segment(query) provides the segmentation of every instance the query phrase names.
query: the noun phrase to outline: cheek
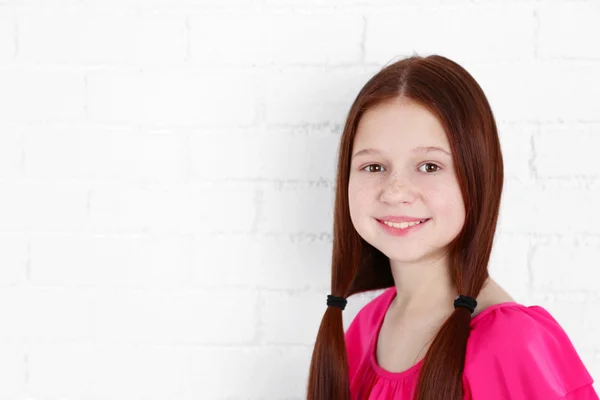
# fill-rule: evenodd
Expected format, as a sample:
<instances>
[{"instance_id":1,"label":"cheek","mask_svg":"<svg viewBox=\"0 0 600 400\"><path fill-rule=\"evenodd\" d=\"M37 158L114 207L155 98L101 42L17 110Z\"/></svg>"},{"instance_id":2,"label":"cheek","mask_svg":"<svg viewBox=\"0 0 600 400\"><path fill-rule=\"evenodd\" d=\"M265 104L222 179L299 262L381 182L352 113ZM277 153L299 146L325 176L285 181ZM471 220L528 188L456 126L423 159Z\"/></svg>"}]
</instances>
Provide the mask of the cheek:
<instances>
[{"instance_id":1,"label":"cheek","mask_svg":"<svg viewBox=\"0 0 600 400\"><path fill-rule=\"evenodd\" d=\"M363 208L366 201L366 197L365 188L356 182L350 182L348 189L348 198L350 210L351 214L359 212Z\"/></svg>"},{"instance_id":2,"label":"cheek","mask_svg":"<svg viewBox=\"0 0 600 400\"><path fill-rule=\"evenodd\" d=\"M349 211L351 219L355 226L361 222L364 216L372 214L373 200L371 195L372 191L368 185L363 182L350 180L348 188L348 193Z\"/></svg>"},{"instance_id":3,"label":"cheek","mask_svg":"<svg viewBox=\"0 0 600 400\"><path fill-rule=\"evenodd\" d=\"M441 215L460 217L463 212L464 208L462 197L462 194L458 186L450 183L447 184L437 185L428 189L425 191L428 204L433 211Z\"/></svg>"}]
</instances>

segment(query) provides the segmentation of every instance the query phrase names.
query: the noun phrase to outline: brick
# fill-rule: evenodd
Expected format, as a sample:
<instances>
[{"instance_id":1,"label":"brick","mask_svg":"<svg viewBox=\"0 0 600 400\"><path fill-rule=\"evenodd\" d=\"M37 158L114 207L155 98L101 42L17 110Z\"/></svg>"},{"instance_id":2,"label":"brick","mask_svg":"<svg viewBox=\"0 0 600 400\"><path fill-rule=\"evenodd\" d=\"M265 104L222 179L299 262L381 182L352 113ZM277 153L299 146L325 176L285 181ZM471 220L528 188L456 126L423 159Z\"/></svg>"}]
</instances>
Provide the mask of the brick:
<instances>
[{"instance_id":1,"label":"brick","mask_svg":"<svg viewBox=\"0 0 600 400\"><path fill-rule=\"evenodd\" d=\"M3 265L0 269L0 286L7 285L13 286L24 283L26 276L26 271L28 259L28 253L29 241L27 237L23 235L5 234L0 234L0 243L2 243L2 250L0 253L0 265Z\"/></svg>"},{"instance_id":2,"label":"brick","mask_svg":"<svg viewBox=\"0 0 600 400\"><path fill-rule=\"evenodd\" d=\"M93 339L97 342L131 343L165 345L181 345L190 346L195 344L228 345L233 344L238 345L251 343L256 337L258 296L254 290L221 288L217 289L203 289L163 292L120 289L116 290L103 289L95 291L93 296L94 334Z\"/></svg>"},{"instance_id":3,"label":"brick","mask_svg":"<svg viewBox=\"0 0 600 400\"><path fill-rule=\"evenodd\" d=\"M535 289L548 291L559 290L584 291L593 291L598 289L598 279L600 274L596 260L600 259L600 241L590 238L589 243L576 244L567 241L545 245L539 245L535 247L532 256L532 264L533 278L532 285Z\"/></svg>"},{"instance_id":4,"label":"brick","mask_svg":"<svg viewBox=\"0 0 600 400\"><path fill-rule=\"evenodd\" d=\"M264 348L263 347L229 347L199 348L191 350L191 373L189 391L193 398L232 398L236 397L247 398L261 398L267 393L274 398L306 398L306 384L308 377L308 366L310 362L311 349L303 346L272 346ZM230 383L235 377L235 385Z\"/></svg>"},{"instance_id":5,"label":"brick","mask_svg":"<svg viewBox=\"0 0 600 400\"><path fill-rule=\"evenodd\" d=\"M149 399L172 398L180 392L187 367L186 358L186 350L174 347L156 347L107 344L88 344L69 343L48 345L38 344L30 346L30 390L35 394L64 398L99 397L113 397L117 387L119 396L132 399ZM56 360L61 360L61 368L56 368Z\"/></svg>"},{"instance_id":6,"label":"brick","mask_svg":"<svg viewBox=\"0 0 600 400\"><path fill-rule=\"evenodd\" d=\"M369 78L378 71L373 67L351 66L335 68L307 67L300 68L287 68L280 71L273 71L265 82L265 116L268 127L284 125L330 124L334 121L342 124L354 98Z\"/></svg>"},{"instance_id":7,"label":"brick","mask_svg":"<svg viewBox=\"0 0 600 400\"><path fill-rule=\"evenodd\" d=\"M365 62L387 62L400 56L407 56L415 52L423 56L431 53L445 54L467 68L468 61L473 59L475 48L478 61L532 60L534 53L534 14L531 6L518 6L512 5L458 6L420 5L394 10L375 10L367 14L365 50ZM506 30L506 21L511 21L511 30ZM485 35L476 34L485 31Z\"/></svg>"},{"instance_id":8,"label":"brick","mask_svg":"<svg viewBox=\"0 0 600 400\"><path fill-rule=\"evenodd\" d=\"M534 157L533 153L532 136L536 134L538 129L534 124L497 122L499 139L500 139L504 168L504 174L507 179L517 179L524 182L532 183L533 178L530 166L530 160Z\"/></svg>"},{"instance_id":9,"label":"brick","mask_svg":"<svg viewBox=\"0 0 600 400\"><path fill-rule=\"evenodd\" d=\"M187 72L171 70L167 71L129 72L88 72L87 77L87 109L90 121L97 123L122 124L168 127L183 127L209 125L252 125L257 117L257 107L260 90L259 85L264 84L260 73L250 72L233 73L219 71Z\"/></svg>"},{"instance_id":10,"label":"brick","mask_svg":"<svg viewBox=\"0 0 600 400\"><path fill-rule=\"evenodd\" d=\"M337 165L337 153L340 139L339 135L328 133L321 133L305 135L290 134L289 129L282 128L263 134L250 131L234 132L223 130L190 135L190 149L192 164L192 171L195 177L206 179L213 179L218 168L218 176L225 178L248 179L305 180L335 180L335 169Z\"/></svg>"},{"instance_id":11,"label":"brick","mask_svg":"<svg viewBox=\"0 0 600 400\"><path fill-rule=\"evenodd\" d=\"M91 7L110 7L127 9L146 10L154 11L159 10L164 11L181 10L185 11L194 10L206 11L207 10L218 10L222 9L229 10L229 6L235 6L234 11L238 11L247 9L252 10L261 4L259 0L220 0L216 3L215 0L73 0ZM27 0L30 1L40 1L38 0Z\"/></svg>"},{"instance_id":12,"label":"brick","mask_svg":"<svg viewBox=\"0 0 600 400\"><path fill-rule=\"evenodd\" d=\"M0 339L9 341L80 340L88 339L91 334L91 322L92 318L90 304L85 291L62 287L51 288L19 286L21 287L4 287L0 293L0 303L19 305L15 307L4 307L0 309L0 318L7 324L0 332Z\"/></svg>"},{"instance_id":13,"label":"brick","mask_svg":"<svg viewBox=\"0 0 600 400\"><path fill-rule=\"evenodd\" d=\"M497 230L488 267L488 270L491 277L518 302L525 302L528 300L527 295L531 286L531 280L529 274L529 264L528 253L532 244L527 235L521 234L505 234L498 229Z\"/></svg>"},{"instance_id":14,"label":"brick","mask_svg":"<svg viewBox=\"0 0 600 400\"><path fill-rule=\"evenodd\" d=\"M333 214L334 188L326 185L314 185L299 184L280 188L269 187L265 188L261 204L261 216L258 228L261 233L293 234L304 233L311 233L315 234L324 233L331 233L333 229Z\"/></svg>"},{"instance_id":15,"label":"brick","mask_svg":"<svg viewBox=\"0 0 600 400\"><path fill-rule=\"evenodd\" d=\"M13 343L2 343L0 346L0 379L3 383L0 387L0 396L7 399L18 398L26 391L26 378L27 372L26 355L25 346Z\"/></svg>"},{"instance_id":16,"label":"brick","mask_svg":"<svg viewBox=\"0 0 600 400\"><path fill-rule=\"evenodd\" d=\"M186 33L185 19L183 15L136 13L132 12L100 9L70 8L62 9L32 9L18 14L19 38L19 49L18 60L23 62L44 63L99 65L176 65L183 63L186 53L185 37Z\"/></svg>"},{"instance_id":17,"label":"brick","mask_svg":"<svg viewBox=\"0 0 600 400\"><path fill-rule=\"evenodd\" d=\"M261 318L262 326L266 343L271 344L286 344L291 345L296 344L313 345L324 313L327 307L326 296L322 293L312 292L304 292L292 294L281 291L264 291L261 296L263 304ZM299 320L305 321L301 324L297 324ZM293 314L287 310L294 310Z\"/></svg>"},{"instance_id":18,"label":"brick","mask_svg":"<svg viewBox=\"0 0 600 400\"><path fill-rule=\"evenodd\" d=\"M560 235L580 233L588 234L597 232L600 221L600 216L590 212L600 201L600 193L597 188L586 188L582 185L572 181L546 181L542 184L529 186L514 180L507 180L504 186L502 210L502 214L511 215L511 219L520 223L501 223L504 232L521 233L554 234L560 226ZM577 202L577 207L572 206L575 198ZM556 211L569 209L568 213Z\"/></svg>"},{"instance_id":19,"label":"brick","mask_svg":"<svg viewBox=\"0 0 600 400\"><path fill-rule=\"evenodd\" d=\"M0 61L10 61L14 60L16 51L16 25L13 17L7 9L0 7Z\"/></svg>"},{"instance_id":20,"label":"brick","mask_svg":"<svg viewBox=\"0 0 600 400\"><path fill-rule=\"evenodd\" d=\"M91 369L95 367L90 357L90 349L91 345L70 343L35 343L27 346L28 392L32 394L35 398L41 396L59 396L63 398L76 398L83 397L90 392L90 383L93 374ZM60 360L60 368L57 368L57 360Z\"/></svg>"},{"instance_id":21,"label":"brick","mask_svg":"<svg viewBox=\"0 0 600 400\"><path fill-rule=\"evenodd\" d=\"M32 182L30 183L3 183L4 194L0 197L0 217L4 229L25 230L33 230L41 232L71 231L83 229L89 225L87 206L90 191L82 185L69 183L45 182Z\"/></svg>"},{"instance_id":22,"label":"brick","mask_svg":"<svg viewBox=\"0 0 600 400\"><path fill-rule=\"evenodd\" d=\"M91 229L114 232L137 232L144 231L166 233L202 233L218 231L241 232L253 229L256 213L254 198L256 191L251 184L232 183L228 184L206 183L191 187L176 185L152 185L136 187L125 185L96 185L91 195L90 206Z\"/></svg>"},{"instance_id":23,"label":"brick","mask_svg":"<svg viewBox=\"0 0 600 400\"><path fill-rule=\"evenodd\" d=\"M184 140L182 136L169 132L155 132L147 130L88 126L71 126L67 127L53 126L46 127L37 126L22 128L23 144L25 154L24 167L27 176L47 179L66 178L90 180L135 181L182 181L185 177L185 157Z\"/></svg>"},{"instance_id":24,"label":"brick","mask_svg":"<svg viewBox=\"0 0 600 400\"><path fill-rule=\"evenodd\" d=\"M600 46L590 45L590 40L600 37L600 27L597 22L600 11L600 5L594 2L572 3L554 3L552 6L542 5L537 8L539 24L539 34L538 39L539 43L538 56L542 58L567 59L600 59Z\"/></svg>"},{"instance_id":25,"label":"brick","mask_svg":"<svg viewBox=\"0 0 600 400\"><path fill-rule=\"evenodd\" d=\"M600 177L600 172L595 161L597 153L596 149L600 146L600 124L569 124L550 126L543 126L538 134L534 136L535 155L534 164L537 176L544 178L568 178L572 179L576 176L583 177Z\"/></svg>"},{"instance_id":26,"label":"brick","mask_svg":"<svg viewBox=\"0 0 600 400\"><path fill-rule=\"evenodd\" d=\"M46 70L1 68L0 73L0 108L3 112L3 122L73 122L82 121L84 117L84 78L82 72Z\"/></svg>"},{"instance_id":27,"label":"brick","mask_svg":"<svg viewBox=\"0 0 600 400\"><path fill-rule=\"evenodd\" d=\"M316 286L327 287L331 270L331 241L307 238L296 238L292 241L288 236L271 235L260 236L241 234L237 235L223 234L195 235L192 248L194 253L192 272L194 284L202 286L222 287L257 287L273 289L287 289L291 290L308 289ZM213 268L218 264L222 268ZM224 260L223 253L228 255ZM223 273L224 268L228 273Z\"/></svg>"},{"instance_id":28,"label":"brick","mask_svg":"<svg viewBox=\"0 0 600 400\"><path fill-rule=\"evenodd\" d=\"M190 31L190 58L194 63L260 65L305 64L325 64L329 65L357 63L361 60L362 52L360 47L363 33L363 20L361 15L350 13L336 12L335 16L330 13L311 13L307 14L293 13L256 13L247 12L236 15L211 15L193 16L189 17ZM335 29L332 29L332 19L335 19Z\"/></svg>"},{"instance_id":29,"label":"brick","mask_svg":"<svg viewBox=\"0 0 600 400\"><path fill-rule=\"evenodd\" d=\"M501 62L475 62L467 66L470 72L482 87L492 106L497 121L503 121L537 123L597 122L597 105L600 101L600 77L597 73L598 67L592 63L574 62L570 63L542 60L531 61ZM506 87L519 88L518 93L506 96ZM578 97L577 107L573 107L573 96L576 92ZM558 79L561 84L550 84ZM587 88L583 92L580 88Z\"/></svg>"},{"instance_id":30,"label":"brick","mask_svg":"<svg viewBox=\"0 0 600 400\"><path fill-rule=\"evenodd\" d=\"M183 288L187 281L188 265L190 257L185 240L175 236L136 236L132 237L97 235L63 235L45 236L37 235L31 239L31 281L37 284L52 285L78 285L102 287L153 288Z\"/></svg>"},{"instance_id":31,"label":"brick","mask_svg":"<svg viewBox=\"0 0 600 400\"><path fill-rule=\"evenodd\" d=\"M7 126L2 128L2 133L0 136L0 178L8 178L21 179L23 174L22 165L24 160L23 147L21 141L21 132L16 126Z\"/></svg>"}]
</instances>

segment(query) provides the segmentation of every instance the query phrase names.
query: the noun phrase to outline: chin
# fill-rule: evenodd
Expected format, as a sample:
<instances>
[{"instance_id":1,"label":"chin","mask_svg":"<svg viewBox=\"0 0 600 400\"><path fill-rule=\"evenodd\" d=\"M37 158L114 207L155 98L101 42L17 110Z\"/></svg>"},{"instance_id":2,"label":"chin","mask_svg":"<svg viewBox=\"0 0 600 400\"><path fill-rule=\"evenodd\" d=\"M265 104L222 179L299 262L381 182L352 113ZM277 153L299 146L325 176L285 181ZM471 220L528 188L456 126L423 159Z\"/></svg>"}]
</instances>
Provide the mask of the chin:
<instances>
[{"instance_id":1,"label":"chin","mask_svg":"<svg viewBox=\"0 0 600 400\"><path fill-rule=\"evenodd\" d=\"M382 251L383 254L387 256L390 260L394 260L396 261L409 263L412 262L416 262L422 259L427 255L422 252L423 251L401 252L397 249L392 250L394 251Z\"/></svg>"}]
</instances>

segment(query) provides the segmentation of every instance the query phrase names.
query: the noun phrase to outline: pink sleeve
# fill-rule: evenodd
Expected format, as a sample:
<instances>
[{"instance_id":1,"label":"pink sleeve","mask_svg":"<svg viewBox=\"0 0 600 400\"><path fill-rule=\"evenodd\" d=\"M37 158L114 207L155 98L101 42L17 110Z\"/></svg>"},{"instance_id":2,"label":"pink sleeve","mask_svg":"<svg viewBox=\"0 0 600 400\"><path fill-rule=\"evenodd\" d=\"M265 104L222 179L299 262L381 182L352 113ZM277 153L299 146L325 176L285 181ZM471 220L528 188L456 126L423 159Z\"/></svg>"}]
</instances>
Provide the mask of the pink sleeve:
<instances>
[{"instance_id":1,"label":"pink sleeve","mask_svg":"<svg viewBox=\"0 0 600 400\"><path fill-rule=\"evenodd\" d=\"M377 323L385 311L385 306L390 295L393 294L391 290L387 290L364 305L356 315L348 327L344 335L348 359L349 375L350 382L354 379L361 363L368 355L371 343L370 341L376 328Z\"/></svg>"},{"instance_id":2,"label":"pink sleeve","mask_svg":"<svg viewBox=\"0 0 600 400\"><path fill-rule=\"evenodd\" d=\"M360 320L361 312L359 312L352 321L344 335L348 361L348 368L349 378L351 381L356 373L363 349L363 341L361 335L361 327Z\"/></svg>"},{"instance_id":3,"label":"pink sleeve","mask_svg":"<svg viewBox=\"0 0 600 400\"><path fill-rule=\"evenodd\" d=\"M564 396L559 400L597 400L599 399L598 395L591 384L588 384L573 391Z\"/></svg>"},{"instance_id":4,"label":"pink sleeve","mask_svg":"<svg viewBox=\"0 0 600 400\"><path fill-rule=\"evenodd\" d=\"M567 334L554 318L542 306L532 306L514 305L500 308L482 318L472 329L467 348L463 378L469 398L476 400L568 400L595 400L599 398L591 386L594 381L584 365Z\"/></svg>"}]
</instances>

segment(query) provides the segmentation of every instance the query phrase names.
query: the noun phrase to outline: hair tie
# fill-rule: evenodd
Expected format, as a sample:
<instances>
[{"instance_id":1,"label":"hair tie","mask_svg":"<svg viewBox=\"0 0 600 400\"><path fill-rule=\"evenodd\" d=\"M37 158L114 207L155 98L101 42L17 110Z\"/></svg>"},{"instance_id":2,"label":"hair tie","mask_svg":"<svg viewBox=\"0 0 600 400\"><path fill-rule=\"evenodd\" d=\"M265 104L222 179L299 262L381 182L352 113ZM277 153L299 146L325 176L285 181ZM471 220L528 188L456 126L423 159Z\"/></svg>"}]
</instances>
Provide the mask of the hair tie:
<instances>
[{"instance_id":1,"label":"hair tie","mask_svg":"<svg viewBox=\"0 0 600 400\"><path fill-rule=\"evenodd\" d=\"M459 307L467 308L472 314L477 306L477 302L475 298L467 296L459 295L455 298L454 305L455 309ZM345 298L336 296L329 294L327 297L327 306L331 306L338 307L344 311L347 301Z\"/></svg>"},{"instance_id":2,"label":"hair tie","mask_svg":"<svg viewBox=\"0 0 600 400\"><path fill-rule=\"evenodd\" d=\"M327 297L327 306L333 306L338 307L344 310L347 303L347 302L346 298L334 296L330 294Z\"/></svg>"},{"instance_id":3,"label":"hair tie","mask_svg":"<svg viewBox=\"0 0 600 400\"><path fill-rule=\"evenodd\" d=\"M455 310L458 307L463 307L469 309L472 314L477 306L477 302L475 298L467 296L459 295L455 298L454 305Z\"/></svg>"}]
</instances>

